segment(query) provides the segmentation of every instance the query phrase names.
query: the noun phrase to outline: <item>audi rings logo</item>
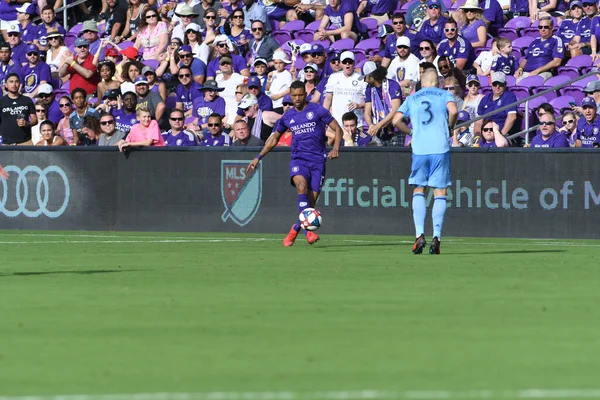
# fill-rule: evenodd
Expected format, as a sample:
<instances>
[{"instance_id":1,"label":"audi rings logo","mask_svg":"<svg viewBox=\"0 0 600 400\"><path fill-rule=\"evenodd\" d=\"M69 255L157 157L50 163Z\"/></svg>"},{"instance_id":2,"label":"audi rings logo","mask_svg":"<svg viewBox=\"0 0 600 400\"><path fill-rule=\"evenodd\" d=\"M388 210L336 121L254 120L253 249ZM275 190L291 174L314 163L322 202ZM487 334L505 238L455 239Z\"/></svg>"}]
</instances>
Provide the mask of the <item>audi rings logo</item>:
<instances>
[{"instance_id":1,"label":"audi rings logo","mask_svg":"<svg viewBox=\"0 0 600 400\"><path fill-rule=\"evenodd\" d=\"M60 167L54 166L50 166L43 169L36 166L28 166L22 169L16 166L5 166L6 171L10 174L9 181L2 179L2 188L3 192L0 201L0 212L6 216L12 218L16 217L22 214L30 218L36 218L43 214L50 218L57 218L61 216L68 206L70 194L70 185L66 174ZM57 191L63 199L59 198L58 204L62 200L60 207L56 209L50 209L49 206L51 195L54 194L52 199L55 200ZM35 185L35 201L28 198L33 192L33 187L29 185ZM16 186L13 191L12 184L9 189L9 183L12 182L16 175ZM14 195L17 207L8 207L8 204L14 204L11 199ZM52 179L53 175L57 177ZM56 187L58 185L63 187Z\"/></svg>"}]
</instances>

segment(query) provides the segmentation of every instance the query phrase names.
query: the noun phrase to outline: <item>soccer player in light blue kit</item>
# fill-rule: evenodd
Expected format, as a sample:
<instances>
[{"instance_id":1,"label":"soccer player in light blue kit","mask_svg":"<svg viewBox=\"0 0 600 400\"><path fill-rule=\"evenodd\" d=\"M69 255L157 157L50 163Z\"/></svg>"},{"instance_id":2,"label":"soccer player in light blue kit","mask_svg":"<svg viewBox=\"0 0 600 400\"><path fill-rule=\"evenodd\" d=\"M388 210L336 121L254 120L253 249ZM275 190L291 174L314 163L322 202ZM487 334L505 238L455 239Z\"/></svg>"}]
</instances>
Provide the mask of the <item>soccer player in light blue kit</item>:
<instances>
[{"instance_id":1,"label":"soccer player in light blue kit","mask_svg":"<svg viewBox=\"0 0 600 400\"><path fill-rule=\"evenodd\" d=\"M446 206L446 192L451 183L450 164L450 148L448 139L456 121L458 110L452 94L437 87L439 82L437 73L433 68L424 72L422 79L422 89L407 98L398 111L394 121L403 129L402 117L410 117L412 125L412 163L409 184L414 186L412 206L416 237L412 250L414 254L421 254L426 244L424 233L424 227L426 216L426 204L424 190L426 186L434 189L434 202L432 210L433 228L433 238L430 245L429 254L440 254L440 242Z\"/></svg>"},{"instance_id":2,"label":"soccer player in light blue kit","mask_svg":"<svg viewBox=\"0 0 600 400\"><path fill-rule=\"evenodd\" d=\"M307 208L313 208L319 196L325 177L325 166L327 159L337 159L342 137L342 130L329 111L314 103L306 102L307 95L304 82L295 80L290 87L290 95L294 107L285 112L278 122L277 126L266 142L258 156L249 164L247 171L256 170L261 159L269 153L277 144L282 134L289 129L292 135L290 170L290 180L292 185L296 187L297 195L298 214ZM288 247L293 245L300 230L300 221L295 222L283 242L284 247ZM327 153L326 148L327 138L326 133L327 127L331 128L335 133L333 149ZM312 245L320 239L314 231L305 231L307 242Z\"/></svg>"}]
</instances>

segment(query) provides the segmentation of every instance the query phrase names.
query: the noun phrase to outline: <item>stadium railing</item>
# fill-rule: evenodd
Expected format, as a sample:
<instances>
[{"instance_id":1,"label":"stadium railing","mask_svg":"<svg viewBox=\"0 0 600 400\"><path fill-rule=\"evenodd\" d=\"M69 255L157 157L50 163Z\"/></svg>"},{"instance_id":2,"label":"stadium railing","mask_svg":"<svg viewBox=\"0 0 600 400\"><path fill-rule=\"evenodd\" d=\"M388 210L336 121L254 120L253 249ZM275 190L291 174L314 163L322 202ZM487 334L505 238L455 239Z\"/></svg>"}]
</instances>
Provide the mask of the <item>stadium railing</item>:
<instances>
[{"instance_id":1,"label":"stadium railing","mask_svg":"<svg viewBox=\"0 0 600 400\"><path fill-rule=\"evenodd\" d=\"M477 121L488 118L493 115L519 105L525 103L524 111L525 119L525 129L508 137L510 139L519 137L525 135L525 143L529 144L529 135L525 134L533 130L537 129L538 125L531 127L529 125L529 102L533 99L540 97L564 87L569 86L573 83L594 75L600 74L600 70L598 68L594 68L589 72L580 76L578 76L570 80L524 98L510 104L506 105L486 114L474 118L469 121L458 124L455 128L459 128L464 126L468 126Z\"/></svg>"}]
</instances>

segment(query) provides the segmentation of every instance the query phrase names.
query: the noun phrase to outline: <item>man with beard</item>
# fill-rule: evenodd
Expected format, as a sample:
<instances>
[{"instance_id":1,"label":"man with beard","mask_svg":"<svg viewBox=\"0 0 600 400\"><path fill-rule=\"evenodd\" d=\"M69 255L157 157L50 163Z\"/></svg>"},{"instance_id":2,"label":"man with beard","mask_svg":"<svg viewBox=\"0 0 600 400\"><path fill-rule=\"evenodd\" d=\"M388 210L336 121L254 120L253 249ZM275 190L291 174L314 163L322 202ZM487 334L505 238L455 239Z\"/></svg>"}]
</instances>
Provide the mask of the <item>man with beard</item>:
<instances>
[{"instance_id":1,"label":"man with beard","mask_svg":"<svg viewBox=\"0 0 600 400\"><path fill-rule=\"evenodd\" d=\"M31 145L31 127L37 124L37 118L35 112L35 107L31 99L18 93L21 84L19 74L13 73L6 76L5 86L7 94L0 99L0 109L3 113L0 113L0 131L3 137L3 144L16 144Z\"/></svg>"},{"instance_id":2,"label":"man with beard","mask_svg":"<svg viewBox=\"0 0 600 400\"><path fill-rule=\"evenodd\" d=\"M46 83L51 82L52 78L50 68L46 63L41 61L38 47L32 44L28 46L28 50L26 54L28 60L28 64L22 67L20 73L21 79L23 83L23 87L22 90L25 96L32 98L37 96L39 86Z\"/></svg>"},{"instance_id":3,"label":"man with beard","mask_svg":"<svg viewBox=\"0 0 600 400\"><path fill-rule=\"evenodd\" d=\"M136 112L137 106L137 94L131 91L127 91L123 94L122 101L122 108L113 110L112 113L115 119L116 129L122 131L126 134L128 134L132 126L138 123Z\"/></svg>"},{"instance_id":4,"label":"man with beard","mask_svg":"<svg viewBox=\"0 0 600 400\"><path fill-rule=\"evenodd\" d=\"M135 81L135 87L138 98L137 102L139 107L148 107L153 119L160 123L161 120L166 109L166 106L161 96L156 92L150 91L148 82L145 76L138 76Z\"/></svg>"},{"instance_id":5,"label":"man with beard","mask_svg":"<svg viewBox=\"0 0 600 400\"><path fill-rule=\"evenodd\" d=\"M19 73L21 66L16 63L11 57L11 48L9 44L5 42L0 41L0 88L4 89L5 80L6 76L12 73Z\"/></svg>"},{"instance_id":6,"label":"man with beard","mask_svg":"<svg viewBox=\"0 0 600 400\"><path fill-rule=\"evenodd\" d=\"M38 102L46 106L48 119L57 125L64 116L60 109L59 101L55 99L55 94L51 84L45 83L40 85L39 84L37 97L39 98Z\"/></svg>"},{"instance_id":7,"label":"man with beard","mask_svg":"<svg viewBox=\"0 0 600 400\"><path fill-rule=\"evenodd\" d=\"M38 46L40 50L44 51L48 50L48 45L47 38L48 30L58 30L58 32L64 35L67 34L65 30L55 19L56 15L54 9L48 5L43 7L40 14L42 21L37 30L36 38L33 43Z\"/></svg>"}]
</instances>

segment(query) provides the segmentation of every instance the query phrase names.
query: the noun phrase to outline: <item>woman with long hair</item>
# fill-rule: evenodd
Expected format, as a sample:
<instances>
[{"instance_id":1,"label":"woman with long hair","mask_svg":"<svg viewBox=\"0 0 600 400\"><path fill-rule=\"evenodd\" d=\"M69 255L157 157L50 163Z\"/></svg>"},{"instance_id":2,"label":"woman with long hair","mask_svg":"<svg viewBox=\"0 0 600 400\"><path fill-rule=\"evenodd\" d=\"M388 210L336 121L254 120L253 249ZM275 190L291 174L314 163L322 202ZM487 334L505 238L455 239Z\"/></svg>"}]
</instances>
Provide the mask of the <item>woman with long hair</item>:
<instances>
[{"instance_id":1,"label":"woman with long hair","mask_svg":"<svg viewBox=\"0 0 600 400\"><path fill-rule=\"evenodd\" d=\"M123 66L122 78L122 82L134 82L137 77L139 77L144 66L141 62L137 61L129 61L131 62L126 62Z\"/></svg>"},{"instance_id":2,"label":"woman with long hair","mask_svg":"<svg viewBox=\"0 0 600 400\"><path fill-rule=\"evenodd\" d=\"M164 22L159 20L159 14L155 9L148 7L142 13L142 18L134 47L139 50L143 47L143 56L144 60L159 60L160 56L166 49L169 39L168 25Z\"/></svg>"},{"instance_id":3,"label":"woman with long hair","mask_svg":"<svg viewBox=\"0 0 600 400\"><path fill-rule=\"evenodd\" d=\"M62 137L68 145L74 145L74 140L73 131L70 127L70 116L73 112L73 104L71 98L68 96L62 96L59 100L59 106L62 113L63 117L57 125L56 133Z\"/></svg>"},{"instance_id":4,"label":"woman with long hair","mask_svg":"<svg viewBox=\"0 0 600 400\"><path fill-rule=\"evenodd\" d=\"M98 118L91 116L86 116L83 121L81 131L82 129L82 142L84 146L96 146L98 142L99 138L101 134L100 123Z\"/></svg>"},{"instance_id":5,"label":"woman with long hair","mask_svg":"<svg viewBox=\"0 0 600 400\"><path fill-rule=\"evenodd\" d=\"M433 41L428 39L424 39L426 40L421 41L419 45L419 50L421 57L420 63L427 62L432 63L437 69L438 59L439 57L437 52L437 48ZM438 73L439 76L439 70Z\"/></svg>"},{"instance_id":6,"label":"woman with long hair","mask_svg":"<svg viewBox=\"0 0 600 400\"><path fill-rule=\"evenodd\" d=\"M121 36L116 37L115 40L118 44L122 41L128 41L135 42L137 38L143 15L143 13L147 5L140 0L129 0L129 5L127 13L126 24Z\"/></svg>"},{"instance_id":7,"label":"woman with long hair","mask_svg":"<svg viewBox=\"0 0 600 400\"><path fill-rule=\"evenodd\" d=\"M496 147L500 148L505 147L509 147L509 143L505 136L501 133L498 125L494 121L486 118L483 122L481 132L481 136L478 142L472 147Z\"/></svg>"},{"instance_id":8,"label":"woman with long hair","mask_svg":"<svg viewBox=\"0 0 600 400\"><path fill-rule=\"evenodd\" d=\"M40 128L41 138L34 144L37 146L62 146L66 145L65 140L60 136L56 135L54 127L54 123L49 120L44 120L39 124Z\"/></svg>"},{"instance_id":9,"label":"woman with long hair","mask_svg":"<svg viewBox=\"0 0 600 400\"><path fill-rule=\"evenodd\" d=\"M477 75L468 75L466 81L467 90L464 99L462 109L468 112L471 120L475 119L478 116L477 112L481 99L485 96L479 92L481 84ZM470 131L474 133L474 122L470 127Z\"/></svg>"},{"instance_id":10,"label":"woman with long hair","mask_svg":"<svg viewBox=\"0 0 600 400\"><path fill-rule=\"evenodd\" d=\"M116 68L115 64L111 61L102 61L99 66L98 71L102 81L98 83L97 90L97 97L100 101L102 99L105 92L110 89L120 89L120 82L113 79L116 72Z\"/></svg>"},{"instance_id":11,"label":"woman with long hair","mask_svg":"<svg viewBox=\"0 0 600 400\"><path fill-rule=\"evenodd\" d=\"M48 109L45 105L38 101L35 105L35 111L38 123L34 126L31 127L31 134L32 142L35 146L42 138L42 134L40 132L41 123L47 119L48 117L47 113Z\"/></svg>"},{"instance_id":12,"label":"woman with long hair","mask_svg":"<svg viewBox=\"0 0 600 400\"><path fill-rule=\"evenodd\" d=\"M205 10L204 14L203 19L205 25L205 29L202 33L204 38L204 43L208 45L213 43L214 40L217 35L216 30L217 32L218 26L216 22L217 20L217 13L215 9L210 7Z\"/></svg>"},{"instance_id":13,"label":"woman with long hair","mask_svg":"<svg viewBox=\"0 0 600 400\"><path fill-rule=\"evenodd\" d=\"M64 56L69 50L64 44L64 38L62 34L56 30L52 31L48 31L47 39L48 43L48 49L46 53L46 62L50 67L51 72L53 77L58 77L58 71L60 67L64 64ZM67 81L63 77L63 82Z\"/></svg>"},{"instance_id":14,"label":"woman with long hair","mask_svg":"<svg viewBox=\"0 0 600 400\"><path fill-rule=\"evenodd\" d=\"M245 56L248 49L248 39L252 38L251 32L245 27L244 20L245 15L243 9L237 9L230 15L231 33L230 38L233 43L237 49L239 55Z\"/></svg>"},{"instance_id":15,"label":"woman with long hair","mask_svg":"<svg viewBox=\"0 0 600 400\"><path fill-rule=\"evenodd\" d=\"M458 22L459 27L459 34L466 40L470 42L473 48L482 48L486 46L487 38L487 22L483 15L483 9L479 5L477 0L468 0L455 14L456 21Z\"/></svg>"},{"instance_id":16,"label":"woman with long hair","mask_svg":"<svg viewBox=\"0 0 600 400\"><path fill-rule=\"evenodd\" d=\"M208 64L208 59L210 54L210 50L209 46L202 41L202 35L199 26L194 23L190 23L186 28L185 35L184 44L191 46L194 56L202 61L206 64Z\"/></svg>"}]
</instances>

